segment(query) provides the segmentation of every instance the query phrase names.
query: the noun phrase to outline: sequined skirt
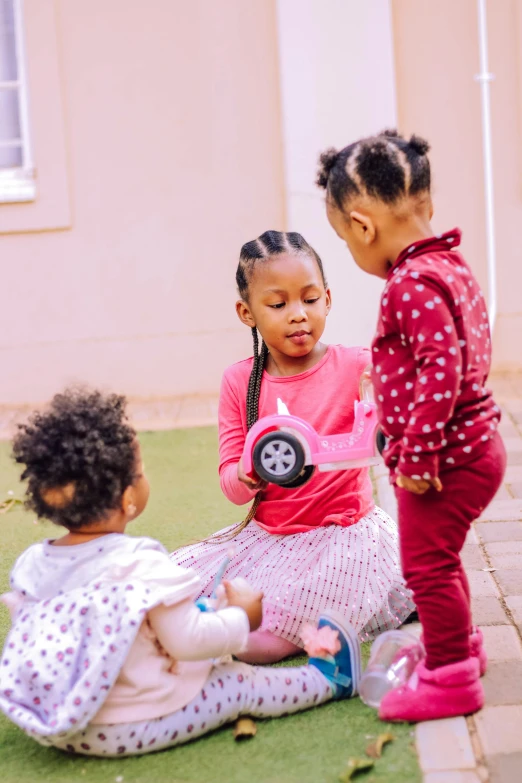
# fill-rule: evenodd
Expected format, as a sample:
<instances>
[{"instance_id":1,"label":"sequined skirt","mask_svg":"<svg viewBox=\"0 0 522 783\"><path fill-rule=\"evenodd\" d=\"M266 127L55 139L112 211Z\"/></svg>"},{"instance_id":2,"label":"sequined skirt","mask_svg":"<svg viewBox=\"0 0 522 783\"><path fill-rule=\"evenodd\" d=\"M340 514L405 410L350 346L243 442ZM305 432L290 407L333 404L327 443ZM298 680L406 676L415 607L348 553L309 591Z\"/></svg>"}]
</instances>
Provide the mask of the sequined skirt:
<instances>
[{"instance_id":1,"label":"sequined skirt","mask_svg":"<svg viewBox=\"0 0 522 783\"><path fill-rule=\"evenodd\" d=\"M233 546L234 556L226 572L226 579L242 577L265 594L262 630L268 630L296 644L300 644L300 629L305 622L315 623L323 610L336 610L349 619L362 641L372 639L383 631L399 627L415 607L411 594L405 586L400 567L397 525L381 508L376 507L350 528L334 525L292 535L272 535L252 522L231 541L218 543L202 542L179 549L170 556L178 565L198 571L202 581L202 595L211 595L215 575L228 550ZM215 535L222 534L233 528L226 528Z\"/></svg>"}]
</instances>

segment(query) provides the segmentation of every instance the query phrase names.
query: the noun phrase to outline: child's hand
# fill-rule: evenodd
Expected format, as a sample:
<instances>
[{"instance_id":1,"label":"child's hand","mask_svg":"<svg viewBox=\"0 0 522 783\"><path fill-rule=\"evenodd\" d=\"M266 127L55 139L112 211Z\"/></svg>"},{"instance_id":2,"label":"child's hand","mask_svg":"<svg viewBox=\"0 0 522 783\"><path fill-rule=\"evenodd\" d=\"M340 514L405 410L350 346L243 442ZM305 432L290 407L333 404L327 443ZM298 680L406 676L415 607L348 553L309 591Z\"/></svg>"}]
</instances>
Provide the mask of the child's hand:
<instances>
[{"instance_id":1,"label":"child's hand","mask_svg":"<svg viewBox=\"0 0 522 783\"><path fill-rule=\"evenodd\" d=\"M248 586L244 586L238 587L229 581L225 580L222 583L225 590L228 606L233 606L241 608L246 612L249 622L251 631L255 631L260 627L262 620L262 607L263 593L254 590Z\"/></svg>"},{"instance_id":2,"label":"child's hand","mask_svg":"<svg viewBox=\"0 0 522 783\"><path fill-rule=\"evenodd\" d=\"M252 490L258 490L263 489L267 486L267 482L261 479L254 474L254 476L249 476L245 474L243 468L242 459L239 460L238 467L238 479L245 484Z\"/></svg>"},{"instance_id":3,"label":"child's hand","mask_svg":"<svg viewBox=\"0 0 522 783\"><path fill-rule=\"evenodd\" d=\"M432 487L438 492L442 491L443 487L439 477L430 480L420 479L415 479L399 474L397 477L397 486L418 495L422 495Z\"/></svg>"}]
</instances>

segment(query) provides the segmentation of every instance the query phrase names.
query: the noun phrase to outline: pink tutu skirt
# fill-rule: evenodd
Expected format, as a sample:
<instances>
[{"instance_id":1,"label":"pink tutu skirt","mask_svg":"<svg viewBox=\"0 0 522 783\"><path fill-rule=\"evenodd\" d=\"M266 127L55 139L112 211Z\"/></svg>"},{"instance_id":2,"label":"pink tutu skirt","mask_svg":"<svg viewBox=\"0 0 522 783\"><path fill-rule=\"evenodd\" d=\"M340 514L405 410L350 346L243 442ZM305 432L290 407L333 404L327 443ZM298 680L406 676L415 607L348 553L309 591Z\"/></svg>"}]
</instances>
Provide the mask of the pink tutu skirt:
<instances>
[{"instance_id":1,"label":"pink tutu skirt","mask_svg":"<svg viewBox=\"0 0 522 783\"><path fill-rule=\"evenodd\" d=\"M211 595L215 575L229 550L234 549L234 555L226 572L226 579L242 577L265 594L262 630L267 630L296 644L300 644L300 630L305 622L315 623L323 610L334 610L343 614L359 634L361 642L372 639L380 633L400 626L415 608L410 592L405 586L400 567L397 526L393 520L377 506L350 528L333 525L291 535L272 535L252 522L231 541L213 543L209 540L184 547L172 553L171 558L182 567L195 569L202 581L202 595ZM216 536L225 534L232 527L219 531Z\"/></svg>"}]
</instances>

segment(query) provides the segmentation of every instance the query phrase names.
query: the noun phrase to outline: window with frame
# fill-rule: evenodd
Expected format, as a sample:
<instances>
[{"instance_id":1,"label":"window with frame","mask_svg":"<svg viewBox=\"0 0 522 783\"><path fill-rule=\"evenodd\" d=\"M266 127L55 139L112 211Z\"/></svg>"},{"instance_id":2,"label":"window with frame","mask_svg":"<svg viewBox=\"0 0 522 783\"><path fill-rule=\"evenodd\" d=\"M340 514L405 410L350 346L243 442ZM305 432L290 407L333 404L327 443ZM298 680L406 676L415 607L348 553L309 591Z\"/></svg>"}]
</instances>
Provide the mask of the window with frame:
<instances>
[{"instance_id":1,"label":"window with frame","mask_svg":"<svg viewBox=\"0 0 522 783\"><path fill-rule=\"evenodd\" d=\"M32 157L29 128L28 105L23 26L23 0L0 0L0 203L11 203L33 201L36 195L36 187Z\"/></svg>"}]
</instances>

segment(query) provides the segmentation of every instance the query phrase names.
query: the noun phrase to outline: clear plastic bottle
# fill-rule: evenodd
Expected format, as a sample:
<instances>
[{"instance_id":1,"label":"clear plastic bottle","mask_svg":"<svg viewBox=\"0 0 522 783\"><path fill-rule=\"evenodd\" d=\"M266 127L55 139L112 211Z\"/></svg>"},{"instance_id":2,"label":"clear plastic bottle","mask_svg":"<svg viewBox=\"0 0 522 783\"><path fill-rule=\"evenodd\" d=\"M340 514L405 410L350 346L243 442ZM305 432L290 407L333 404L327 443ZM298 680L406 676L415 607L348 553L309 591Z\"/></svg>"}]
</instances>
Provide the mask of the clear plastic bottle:
<instances>
[{"instance_id":1,"label":"clear plastic bottle","mask_svg":"<svg viewBox=\"0 0 522 783\"><path fill-rule=\"evenodd\" d=\"M361 679L359 691L361 699L367 706L378 709L383 698L388 692L406 683L412 674L419 661L425 657L425 652L422 642L412 634L402 630L394 630L382 633L373 644L368 665Z\"/></svg>"}]
</instances>

